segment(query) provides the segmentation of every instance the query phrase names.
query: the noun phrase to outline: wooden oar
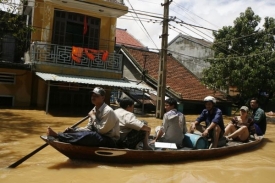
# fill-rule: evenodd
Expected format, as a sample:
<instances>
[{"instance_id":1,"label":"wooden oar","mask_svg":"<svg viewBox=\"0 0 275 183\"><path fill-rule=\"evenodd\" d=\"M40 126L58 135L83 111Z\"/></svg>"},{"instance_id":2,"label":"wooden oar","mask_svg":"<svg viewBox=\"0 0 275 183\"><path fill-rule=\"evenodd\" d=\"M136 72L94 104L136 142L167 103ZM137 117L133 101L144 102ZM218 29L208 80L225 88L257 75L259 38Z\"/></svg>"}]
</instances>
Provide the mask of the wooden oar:
<instances>
[{"instance_id":1,"label":"wooden oar","mask_svg":"<svg viewBox=\"0 0 275 183\"><path fill-rule=\"evenodd\" d=\"M36 149L27 155L20 159L14 163L8 166L7 168L14 168L16 167L29 158L41 150L47 146L48 146L48 143L45 143L45 144ZM70 127L73 128L77 126L89 118L89 116L87 116L85 117L78 122L76 123L72 126Z\"/></svg>"}]
</instances>

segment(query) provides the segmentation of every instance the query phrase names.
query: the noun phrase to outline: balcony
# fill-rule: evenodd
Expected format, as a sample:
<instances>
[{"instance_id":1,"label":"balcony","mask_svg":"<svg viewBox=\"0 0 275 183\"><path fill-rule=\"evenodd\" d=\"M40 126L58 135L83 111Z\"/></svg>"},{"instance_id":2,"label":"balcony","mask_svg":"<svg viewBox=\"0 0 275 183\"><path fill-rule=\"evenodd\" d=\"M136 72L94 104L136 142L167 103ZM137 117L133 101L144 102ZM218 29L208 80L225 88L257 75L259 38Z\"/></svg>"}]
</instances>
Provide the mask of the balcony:
<instances>
[{"instance_id":1,"label":"balcony","mask_svg":"<svg viewBox=\"0 0 275 183\"><path fill-rule=\"evenodd\" d=\"M86 11L91 12L95 12L101 15L109 17L114 17L118 18L118 17L122 16L128 12L128 7L124 5L124 0L104 0L100 1L86 0L44 0L45 2L49 2L54 5L57 5L58 7L71 8L69 9L73 8L78 9L77 12L81 12Z\"/></svg>"},{"instance_id":2,"label":"balcony","mask_svg":"<svg viewBox=\"0 0 275 183\"><path fill-rule=\"evenodd\" d=\"M122 73L122 55L114 53L109 53L105 50L95 50L77 47L67 46L52 44L48 43L34 42L31 46L30 58L31 62L35 64L60 66L61 67L69 67L77 69L85 69L94 70L98 71L101 70L105 72L107 71L119 73Z\"/></svg>"}]
</instances>

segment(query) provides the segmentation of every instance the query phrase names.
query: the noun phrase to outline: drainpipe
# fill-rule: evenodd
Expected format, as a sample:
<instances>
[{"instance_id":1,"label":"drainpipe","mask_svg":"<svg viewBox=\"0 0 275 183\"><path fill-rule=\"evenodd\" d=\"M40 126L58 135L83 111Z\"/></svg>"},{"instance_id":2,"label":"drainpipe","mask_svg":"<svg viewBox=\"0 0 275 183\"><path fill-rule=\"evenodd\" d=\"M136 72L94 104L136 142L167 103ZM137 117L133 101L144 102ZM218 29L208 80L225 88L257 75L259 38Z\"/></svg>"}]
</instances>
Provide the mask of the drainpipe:
<instances>
[{"instance_id":1,"label":"drainpipe","mask_svg":"<svg viewBox=\"0 0 275 183\"><path fill-rule=\"evenodd\" d=\"M46 102L46 114L48 114L49 103L50 91L50 81L48 81L47 95Z\"/></svg>"},{"instance_id":2,"label":"drainpipe","mask_svg":"<svg viewBox=\"0 0 275 183\"><path fill-rule=\"evenodd\" d=\"M144 114L144 97L145 93L144 95L144 89L141 91L143 92L143 96L142 101L143 99L142 106L142 114Z\"/></svg>"}]
</instances>

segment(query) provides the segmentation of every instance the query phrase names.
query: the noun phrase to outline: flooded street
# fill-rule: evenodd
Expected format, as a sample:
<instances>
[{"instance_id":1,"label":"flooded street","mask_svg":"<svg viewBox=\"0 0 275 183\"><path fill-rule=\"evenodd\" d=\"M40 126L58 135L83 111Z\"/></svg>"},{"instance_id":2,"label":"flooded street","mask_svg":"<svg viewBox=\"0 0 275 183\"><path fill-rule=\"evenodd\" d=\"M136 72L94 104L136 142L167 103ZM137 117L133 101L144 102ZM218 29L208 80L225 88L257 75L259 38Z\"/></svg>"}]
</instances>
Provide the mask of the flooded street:
<instances>
[{"instance_id":1,"label":"flooded street","mask_svg":"<svg viewBox=\"0 0 275 183\"><path fill-rule=\"evenodd\" d=\"M193 161L165 164L113 164L71 160L58 152L49 145L31 157L14 169L5 168L44 144L44 142L38 137L45 134L47 126L50 126L57 131L62 131L67 127L72 125L81 120L85 116L75 117L58 117L50 115L46 115L44 111L34 110L16 110L0 109L0 183L30 182L41 183L58 182L87 183L94 182L127 182L131 183L140 182L221 182L258 182L263 183L270 182L274 182L275 172L275 123L268 123L267 130L264 141L257 148L241 153L215 159L199 161ZM161 124L161 120L151 120L148 118L139 118L144 119L149 122L149 126L154 127ZM86 121L79 126L83 126L88 122Z\"/></svg>"}]
</instances>

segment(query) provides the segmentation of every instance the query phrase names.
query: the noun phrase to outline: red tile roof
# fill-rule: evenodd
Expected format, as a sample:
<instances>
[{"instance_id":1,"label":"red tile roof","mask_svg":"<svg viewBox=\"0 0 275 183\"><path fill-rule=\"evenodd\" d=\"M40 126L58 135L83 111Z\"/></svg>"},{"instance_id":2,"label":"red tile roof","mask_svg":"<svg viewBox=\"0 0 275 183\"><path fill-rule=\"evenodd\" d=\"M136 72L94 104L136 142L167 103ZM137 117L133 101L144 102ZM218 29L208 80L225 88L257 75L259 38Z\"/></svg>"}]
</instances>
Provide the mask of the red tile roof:
<instances>
[{"instance_id":1,"label":"red tile roof","mask_svg":"<svg viewBox=\"0 0 275 183\"><path fill-rule=\"evenodd\" d=\"M131 47L135 47L144 48L145 46L132 36L132 35L127 32L127 29L121 29L117 28L116 31L116 44L121 45L129 46Z\"/></svg>"},{"instance_id":2,"label":"red tile roof","mask_svg":"<svg viewBox=\"0 0 275 183\"><path fill-rule=\"evenodd\" d=\"M170 86L170 89L174 91L175 93L180 94L182 99L185 100L202 101L204 97L210 95L215 97L219 100L225 100L225 95L219 91L215 92L205 87L195 75L190 71L182 64L171 56L167 56L167 71L166 86ZM154 79L157 85L159 66L159 53L138 49L127 47L123 47L125 52L131 55L130 58L132 57L134 62L138 67L143 68L144 60L144 54L148 55L146 64L145 69L148 70L148 75Z\"/></svg>"}]
</instances>

